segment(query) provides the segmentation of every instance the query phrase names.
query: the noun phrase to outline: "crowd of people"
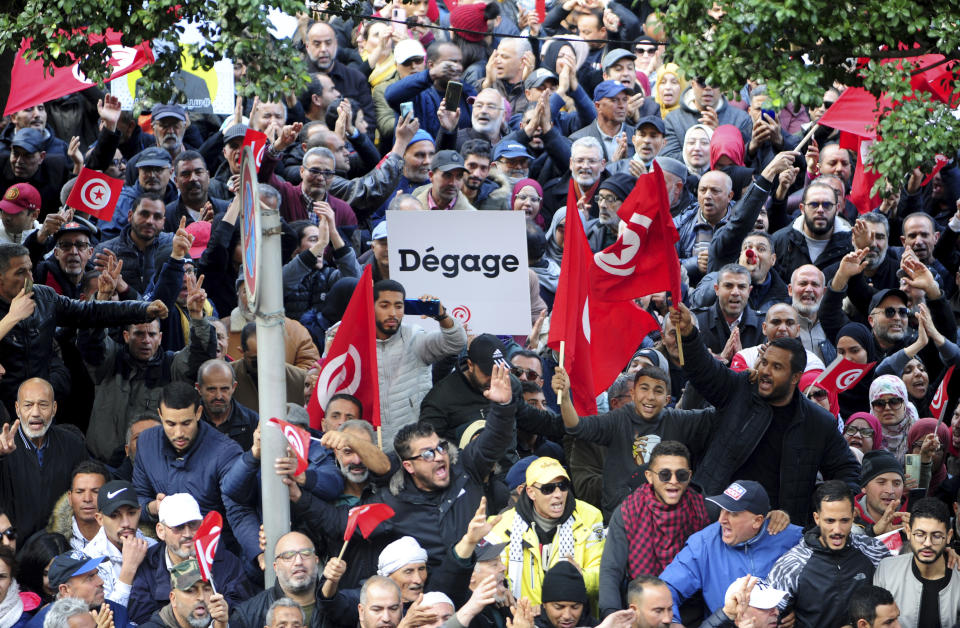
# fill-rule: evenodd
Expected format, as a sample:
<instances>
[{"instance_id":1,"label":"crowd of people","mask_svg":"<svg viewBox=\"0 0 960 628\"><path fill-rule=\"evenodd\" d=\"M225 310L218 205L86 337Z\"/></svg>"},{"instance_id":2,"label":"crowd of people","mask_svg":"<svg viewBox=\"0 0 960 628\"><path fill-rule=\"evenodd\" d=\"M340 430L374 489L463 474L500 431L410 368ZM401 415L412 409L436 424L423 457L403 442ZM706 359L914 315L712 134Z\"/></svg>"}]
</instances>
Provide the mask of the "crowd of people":
<instances>
[{"instance_id":1,"label":"crowd of people","mask_svg":"<svg viewBox=\"0 0 960 628\"><path fill-rule=\"evenodd\" d=\"M671 36L648 5L609 0L549 0L542 16L530 0L357 3L363 16L301 15L294 37L272 43L300 49L312 79L302 93L237 99L232 115L216 115L170 102L134 113L97 87L14 112L0 126L0 627L393 628L950 627L959 624L960 407L956 410L960 260L960 171L954 158L931 177L918 170L885 191L876 207L858 207L849 198L857 159L819 119L845 88L824 85L821 107L788 104L753 76L732 99L671 58ZM570 218L579 220L594 253L619 244L626 196L657 165L662 173L676 230L684 294L635 299L659 323L597 400L598 414L584 417L571 402L571 378L546 343ZM531 334L515 338L467 328L431 296L409 294L391 273L388 223L393 211L522 211L526 217ZM251 128L268 137L258 175L260 209L282 217L282 280L287 421L311 431L307 469L300 472L292 449L271 464L289 495L292 530L267 549L263 520L256 322L244 282L239 192L242 145ZM379 434L370 409L350 393L331 396L319 428L304 408L364 268L372 270L379 395ZM65 204L84 166L125 181L112 218L99 221ZM225 524L209 575L202 571L193 543L203 518L216 510ZM351 508L382 502L395 513L371 532L344 539ZM827 369L840 358L864 366L867 375L841 393ZM415 298L435 301L437 325L427 331L403 308ZM277 583L264 588L265 557L271 556Z\"/></svg>"}]
</instances>

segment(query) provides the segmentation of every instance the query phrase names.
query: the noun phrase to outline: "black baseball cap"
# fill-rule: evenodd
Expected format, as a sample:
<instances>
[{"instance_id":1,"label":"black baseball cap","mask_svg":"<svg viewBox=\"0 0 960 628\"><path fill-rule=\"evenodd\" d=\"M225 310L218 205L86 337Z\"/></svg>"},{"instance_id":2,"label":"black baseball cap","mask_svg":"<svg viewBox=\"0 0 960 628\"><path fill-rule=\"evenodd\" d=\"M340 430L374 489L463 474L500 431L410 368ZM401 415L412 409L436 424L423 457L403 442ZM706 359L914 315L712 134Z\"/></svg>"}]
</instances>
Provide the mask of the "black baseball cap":
<instances>
[{"instance_id":1,"label":"black baseball cap","mask_svg":"<svg viewBox=\"0 0 960 628\"><path fill-rule=\"evenodd\" d=\"M100 513L107 516L111 515L121 506L126 505L138 508L140 507L135 488L132 483L122 480L114 480L102 486L98 494L97 506Z\"/></svg>"},{"instance_id":2,"label":"black baseball cap","mask_svg":"<svg viewBox=\"0 0 960 628\"><path fill-rule=\"evenodd\" d=\"M468 359L479 367L484 374L491 375L494 364L498 364L503 367L510 368L510 364L506 361L505 356L506 350L502 342L495 336L491 334L481 334L473 339L470 344L467 353Z\"/></svg>"},{"instance_id":3,"label":"black baseball cap","mask_svg":"<svg viewBox=\"0 0 960 628\"><path fill-rule=\"evenodd\" d=\"M870 301L869 312L871 313L878 308L881 302L886 298L891 296L901 299L905 305L909 307L910 300L907 294L903 291L899 289L883 289L876 292Z\"/></svg>"},{"instance_id":4,"label":"black baseball cap","mask_svg":"<svg viewBox=\"0 0 960 628\"><path fill-rule=\"evenodd\" d=\"M466 170L464 158L459 152L452 150L441 150L435 154L431 162L431 171L438 171L442 172L455 170L459 169Z\"/></svg>"},{"instance_id":5,"label":"black baseball cap","mask_svg":"<svg viewBox=\"0 0 960 628\"><path fill-rule=\"evenodd\" d=\"M151 111L151 119L155 121L166 118L175 118L182 121L186 121L187 115L186 110L181 105L175 104L160 104L154 106Z\"/></svg>"},{"instance_id":6,"label":"black baseball cap","mask_svg":"<svg viewBox=\"0 0 960 628\"><path fill-rule=\"evenodd\" d=\"M733 482L721 495L707 497L706 500L715 504L721 508L730 512L740 512L747 511L754 514L765 515L771 508L768 495L762 485L754 481L741 480Z\"/></svg>"},{"instance_id":7,"label":"black baseball cap","mask_svg":"<svg viewBox=\"0 0 960 628\"><path fill-rule=\"evenodd\" d=\"M483 542L483 544L476 547L475 552L476 561L481 562L494 559L499 558L508 542L496 543Z\"/></svg>"},{"instance_id":8,"label":"black baseball cap","mask_svg":"<svg viewBox=\"0 0 960 628\"><path fill-rule=\"evenodd\" d=\"M136 167L172 167L172 162L169 153L164 149L157 147L150 147L141 152L136 162Z\"/></svg>"},{"instance_id":9,"label":"black baseball cap","mask_svg":"<svg viewBox=\"0 0 960 628\"><path fill-rule=\"evenodd\" d=\"M234 124L223 132L223 139L225 144L236 138L244 138L249 127L244 124Z\"/></svg>"},{"instance_id":10,"label":"black baseball cap","mask_svg":"<svg viewBox=\"0 0 960 628\"><path fill-rule=\"evenodd\" d=\"M651 115L642 117L637 123L636 128L638 130L645 125L650 125L655 127L661 135L665 135L665 126L663 120L658 116Z\"/></svg>"}]
</instances>

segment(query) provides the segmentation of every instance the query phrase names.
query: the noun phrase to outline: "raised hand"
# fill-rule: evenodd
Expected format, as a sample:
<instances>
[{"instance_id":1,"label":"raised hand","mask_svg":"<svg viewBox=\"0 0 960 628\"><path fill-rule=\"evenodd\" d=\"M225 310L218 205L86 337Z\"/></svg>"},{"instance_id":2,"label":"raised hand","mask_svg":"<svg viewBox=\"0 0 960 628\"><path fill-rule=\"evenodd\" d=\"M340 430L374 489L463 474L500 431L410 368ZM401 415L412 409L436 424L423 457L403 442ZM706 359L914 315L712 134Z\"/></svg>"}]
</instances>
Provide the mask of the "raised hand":
<instances>
[{"instance_id":1,"label":"raised hand","mask_svg":"<svg viewBox=\"0 0 960 628\"><path fill-rule=\"evenodd\" d=\"M119 99L111 94L107 92L103 99L99 100L97 104L97 109L99 117L105 127L112 132L116 131L119 119L122 111L122 107Z\"/></svg>"},{"instance_id":2,"label":"raised hand","mask_svg":"<svg viewBox=\"0 0 960 628\"><path fill-rule=\"evenodd\" d=\"M805 155L807 170L811 175L815 176L819 175L819 151L818 146L815 140L811 139L806 150Z\"/></svg>"},{"instance_id":3,"label":"raised hand","mask_svg":"<svg viewBox=\"0 0 960 628\"><path fill-rule=\"evenodd\" d=\"M186 230L186 218L184 215L181 219L177 230L173 238L171 254L171 259L181 260L186 256L193 243L195 236Z\"/></svg>"},{"instance_id":4,"label":"raised hand","mask_svg":"<svg viewBox=\"0 0 960 628\"><path fill-rule=\"evenodd\" d=\"M677 303L670 311L669 316L674 327L677 332L684 336L691 334L694 328L691 311L682 303Z\"/></svg>"},{"instance_id":5,"label":"raised hand","mask_svg":"<svg viewBox=\"0 0 960 628\"><path fill-rule=\"evenodd\" d=\"M166 319L169 313L166 305L161 300L155 300L149 304L146 312L150 320L157 319Z\"/></svg>"},{"instance_id":6,"label":"raised hand","mask_svg":"<svg viewBox=\"0 0 960 628\"><path fill-rule=\"evenodd\" d=\"M865 257L869 252L869 248L862 248L847 254L843 257L832 281L832 286L834 290L844 290L850 278L861 273L868 263Z\"/></svg>"},{"instance_id":7,"label":"raised hand","mask_svg":"<svg viewBox=\"0 0 960 628\"><path fill-rule=\"evenodd\" d=\"M551 383L551 389L554 390L558 399L562 399L564 394L568 392L570 388L570 379L565 369L562 365L558 365L554 372Z\"/></svg>"},{"instance_id":8,"label":"raised hand","mask_svg":"<svg viewBox=\"0 0 960 628\"><path fill-rule=\"evenodd\" d=\"M494 363L492 371L490 386L488 390L484 391L484 396L489 400L497 403L504 404L509 403L512 398L512 391L509 368Z\"/></svg>"},{"instance_id":9,"label":"raised hand","mask_svg":"<svg viewBox=\"0 0 960 628\"><path fill-rule=\"evenodd\" d=\"M187 288L186 304L191 318L198 321L204 317L204 308L207 297L206 291L202 287L204 280L204 276L200 275L198 279L194 279L194 275L186 274L185 281Z\"/></svg>"},{"instance_id":10,"label":"raised hand","mask_svg":"<svg viewBox=\"0 0 960 628\"><path fill-rule=\"evenodd\" d=\"M900 503L900 499L895 499L888 504L879 520L874 525L874 535L880 535L890 531L893 529L892 521L895 515L904 513L897 513Z\"/></svg>"},{"instance_id":11,"label":"raised hand","mask_svg":"<svg viewBox=\"0 0 960 628\"><path fill-rule=\"evenodd\" d=\"M524 597L517 601L516 605L511 608L512 622L510 618L506 619L507 628L534 628L534 614L533 607L529 599Z\"/></svg>"},{"instance_id":12,"label":"raised hand","mask_svg":"<svg viewBox=\"0 0 960 628\"><path fill-rule=\"evenodd\" d=\"M273 149L277 152L282 152L295 143L304 125L300 122L296 122L292 124L283 126L280 131L276 140L272 143Z\"/></svg>"},{"instance_id":13,"label":"raised hand","mask_svg":"<svg viewBox=\"0 0 960 628\"><path fill-rule=\"evenodd\" d=\"M16 419L12 424L4 424L0 430L0 456L5 456L13 453L16 449L15 437L19 429L20 424L20 420Z\"/></svg>"},{"instance_id":14,"label":"raised hand","mask_svg":"<svg viewBox=\"0 0 960 628\"><path fill-rule=\"evenodd\" d=\"M446 107L446 103L445 98L443 98L437 110L437 116L442 128L452 133L456 132L461 113L460 109L458 106L455 111L449 111Z\"/></svg>"},{"instance_id":15,"label":"raised hand","mask_svg":"<svg viewBox=\"0 0 960 628\"><path fill-rule=\"evenodd\" d=\"M35 310L36 304L33 297L33 293L27 294L23 287L11 302L7 316L11 317L11 321L15 324L30 317Z\"/></svg>"},{"instance_id":16,"label":"raised hand","mask_svg":"<svg viewBox=\"0 0 960 628\"><path fill-rule=\"evenodd\" d=\"M224 627L228 625L229 617L229 607L227 602L223 595L219 593L215 593L210 596L208 607L208 611L215 627Z\"/></svg>"}]
</instances>

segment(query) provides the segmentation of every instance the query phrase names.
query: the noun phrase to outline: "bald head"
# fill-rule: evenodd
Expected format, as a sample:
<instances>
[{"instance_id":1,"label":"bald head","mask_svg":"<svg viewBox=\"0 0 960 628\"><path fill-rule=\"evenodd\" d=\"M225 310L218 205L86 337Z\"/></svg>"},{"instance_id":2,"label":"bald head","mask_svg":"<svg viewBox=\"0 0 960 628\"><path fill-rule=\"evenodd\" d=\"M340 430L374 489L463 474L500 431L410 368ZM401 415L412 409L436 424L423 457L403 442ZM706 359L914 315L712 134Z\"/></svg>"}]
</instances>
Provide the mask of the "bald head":
<instances>
[{"instance_id":1,"label":"bald head","mask_svg":"<svg viewBox=\"0 0 960 628\"><path fill-rule=\"evenodd\" d=\"M51 426L53 418L56 413L57 405L54 399L54 391L49 382L40 378L32 378L25 381L20 385L15 406L16 413L20 421L20 426L26 436L37 446L42 445L46 434Z\"/></svg>"},{"instance_id":2,"label":"bald head","mask_svg":"<svg viewBox=\"0 0 960 628\"><path fill-rule=\"evenodd\" d=\"M782 303L773 306L769 309L762 325L762 330L766 338L771 341L780 338L796 338L799 333L799 315L796 309L790 305Z\"/></svg>"},{"instance_id":3,"label":"bald head","mask_svg":"<svg viewBox=\"0 0 960 628\"><path fill-rule=\"evenodd\" d=\"M219 359L211 359L204 362L198 370L197 377L197 385L201 387L208 376L223 375L229 377L231 381L235 381L235 375L233 370L225 360Z\"/></svg>"},{"instance_id":4,"label":"bald head","mask_svg":"<svg viewBox=\"0 0 960 628\"><path fill-rule=\"evenodd\" d=\"M308 31L305 47L309 58L321 72L327 73L333 67L338 48L335 32L331 26L324 22L318 21L313 24Z\"/></svg>"},{"instance_id":5,"label":"bald head","mask_svg":"<svg viewBox=\"0 0 960 628\"><path fill-rule=\"evenodd\" d=\"M45 395L52 401L54 397L54 390L52 386L48 381L41 378L30 378L23 382L18 389L18 400L21 399L26 392L36 393L40 393Z\"/></svg>"}]
</instances>

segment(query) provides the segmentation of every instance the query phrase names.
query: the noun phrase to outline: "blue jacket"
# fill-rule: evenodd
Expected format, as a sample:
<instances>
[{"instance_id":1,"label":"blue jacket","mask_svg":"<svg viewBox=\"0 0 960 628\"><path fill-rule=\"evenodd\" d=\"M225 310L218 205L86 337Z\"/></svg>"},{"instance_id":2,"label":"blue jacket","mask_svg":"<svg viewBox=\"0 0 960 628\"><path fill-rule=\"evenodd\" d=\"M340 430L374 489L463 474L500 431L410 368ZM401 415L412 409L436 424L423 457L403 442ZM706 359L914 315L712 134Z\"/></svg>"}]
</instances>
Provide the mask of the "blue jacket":
<instances>
[{"instance_id":1,"label":"blue jacket","mask_svg":"<svg viewBox=\"0 0 960 628\"><path fill-rule=\"evenodd\" d=\"M432 137L436 137L441 128L436 113L444 96L434 86L428 70L426 69L399 80L387 87L385 94L386 102L398 113L402 102L412 102L414 115L420 122L420 128L426 131ZM476 97L477 93L474 87L468 83L464 83L459 105L461 112L458 128L471 128L471 121L472 109L468 98Z\"/></svg>"},{"instance_id":2,"label":"blue jacket","mask_svg":"<svg viewBox=\"0 0 960 628\"><path fill-rule=\"evenodd\" d=\"M130 288L127 293L120 297L126 300L136 299L147 291L163 263L168 260L172 249L174 234L163 232L158 234L146 252L140 250L130 237L131 227L127 224L116 237L102 242L96 247L95 252L99 253L106 249L110 249L119 259L123 261L122 276Z\"/></svg>"},{"instance_id":3,"label":"blue jacket","mask_svg":"<svg viewBox=\"0 0 960 628\"><path fill-rule=\"evenodd\" d=\"M135 576L128 604L129 615L132 620L141 624L147 621L153 613L169 603L169 595L171 590L170 575L164 553L166 549L166 543L158 543L149 549ZM224 595L231 609L255 593L243 573L243 569L238 558L226 548L221 547L216 552L212 567L212 578L217 591Z\"/></svg>"},{"instance_id":4,"label":"blue jacket","mask_svg":"<svg viewBox=\"0 0 960 628\"><path fill-rule=\"evenodd\" d=\"M128 224L128 213L133 207L134 202L144 191L138 182L132 185L125 185L122 189L111 221L99 223L102 239L113 238L119 235ZM165 205L178 201L179 193L173 181L169 181L163 195L163 200Z\"/></svg>"},{"instance_id":5,"label":"blue jacket","mask_svg":"<svg viewBox=\"0 0 960 628\"><path fill-rule=\"evenodd\" d=\"M720 522L715 522L689 537L685 545L660 576L670 588L673 595L675 617L679 617L679 604L701 590L709 613L723 607L725 593L731 582L747 574L765 576L778 559L802 539L802 528L792 524L775 536L767 532L767 521L755 537L731 547L722 541Z\"/></svg>"},{"instance_id":6,"label":"blue jacket","mask_svg":"<svg viewBox=\"0 0 960 628\"><path fill-rule=\"evenodd\" d=\"M131 624L128 618L127 607L110 600L105 600L113 612L113 621L115 628L128 628L135 627L137 624ZM37 612L29 622L25 626L25 628L43 628L45 618L53 604L47 604Z\"/></svg>"}]
</instances>

